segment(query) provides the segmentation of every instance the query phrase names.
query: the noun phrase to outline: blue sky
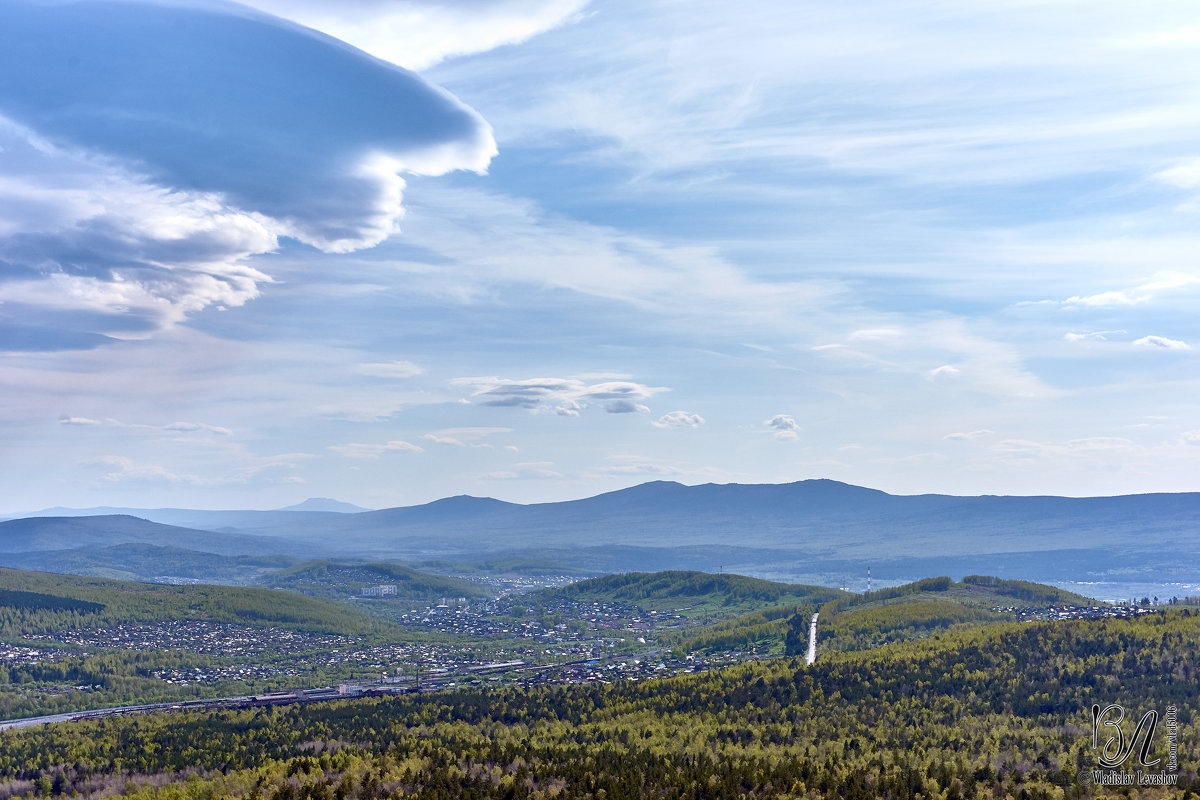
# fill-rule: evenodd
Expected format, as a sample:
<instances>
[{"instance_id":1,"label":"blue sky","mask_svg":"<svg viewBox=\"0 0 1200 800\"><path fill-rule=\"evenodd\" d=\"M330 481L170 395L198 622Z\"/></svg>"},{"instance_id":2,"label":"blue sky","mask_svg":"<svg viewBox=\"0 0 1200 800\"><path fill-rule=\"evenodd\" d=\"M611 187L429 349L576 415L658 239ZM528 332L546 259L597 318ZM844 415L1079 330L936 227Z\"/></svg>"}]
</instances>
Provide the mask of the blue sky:
<instances>
[{"instance_id":1,"label":"blue sky","mask_svg":"<svg viewBox=\"0 0 1200 800\"><path fill-rule=\"evenodd\" d=\"M1200 9L1189 1L770 2L507 0L457 2L266 0L247 6L208 0L5 0L0 10L0 471L6 512L65 506L272 508L320 495L380 508L466 493L526 502L576 498L646 481L777 482L827 477L898 493L1091 495L1196 490L1200 466Z\"/></svg>"}]
</instances>

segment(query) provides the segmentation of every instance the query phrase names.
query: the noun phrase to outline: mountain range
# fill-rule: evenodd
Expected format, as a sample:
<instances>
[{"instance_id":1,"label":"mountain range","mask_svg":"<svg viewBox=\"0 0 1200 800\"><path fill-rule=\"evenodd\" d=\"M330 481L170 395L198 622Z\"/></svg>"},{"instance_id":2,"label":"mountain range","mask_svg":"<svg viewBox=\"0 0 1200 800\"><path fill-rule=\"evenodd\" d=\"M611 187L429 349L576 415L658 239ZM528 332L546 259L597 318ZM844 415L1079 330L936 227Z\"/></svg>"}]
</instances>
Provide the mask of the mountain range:
<instances>
[{"instance_id":1,"label":"mountain range","mask_svg":"<svg viewBox=\"0 0 1200 800\"><path fill-rule=\"evenodd\" d=\"M1093 498L936 495L899 496L829 480L809 480L786 484L689 486L661 480L574 501L524 505L461 495L421 505L369 511L327 510L344 507L328 500L272 511L210 511L179 509L102 509L121 513L65 516L60 508L0 524L0 564L11 554L106 547L133 542L228 555L273 555L338 558L461 561L502 555L534 557L594 573L641 569L727 569L771 578L800 580L825 573L862 573L869 563L878 575L1002 573L1024 578L1085 580L1099 576L1200 580L1200 569L1191 567L1200 551L1200 493L1148 494Z\"/></svg>"}]
</instances>

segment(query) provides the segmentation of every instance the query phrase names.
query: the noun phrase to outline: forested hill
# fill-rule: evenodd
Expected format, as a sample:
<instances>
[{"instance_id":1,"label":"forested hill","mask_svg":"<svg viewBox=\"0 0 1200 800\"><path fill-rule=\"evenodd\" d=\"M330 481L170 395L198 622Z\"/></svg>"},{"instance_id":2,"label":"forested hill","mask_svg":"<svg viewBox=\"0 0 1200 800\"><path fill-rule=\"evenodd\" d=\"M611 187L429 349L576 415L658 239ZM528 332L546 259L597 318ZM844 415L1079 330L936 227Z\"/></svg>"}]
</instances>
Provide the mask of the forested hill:
<instances>
[{"instance_id":1,"label":"forested hill","mask_svg":"<svg viewBox=\"0 0 1200 800\"><path fill-rule=\"evenodd\" d=\"M802 654L806 651L811 614L820 611L819 652L865 649L896 641L907 641L970 627L1013 621L1014 615L993 610L1012 606L1097 605L1097 601L1049 586L1023 581L1005 580L987 576L968 576L958 583L947 577L929 578L864 594L841 593L825 602L817 596L802 601L790 601L750 611L702 628L682 630L671 642L677 652L737 650Z\"/></svg>"},{"instance_id":2,"label":"forested hill","mask_svg":"<svg viewBox=\"0 0 1200 800\"><path fill-rule=\"evenodd\" d=\"M915 599L948 601L976 607L1007 606L1039 606L1062 605L1090 606L1099 604L1097 600L1048 585L1026 581L1002 579L990 576L970 575L957 582L946 576L925 579L902 585L844 597L831 602L821 609L827 616L852 609L895 603L899 601L911 602Z\"/></svg>"},{"instance_id":3,"label":"forested hill","mask_svg":"<svg viewBox=\"0 0 1200 800\"><path fill-rule=\"evenodd\" d=\"M0 636L18 636L25 632L43 632L66 628L95 627L133 621L202 620L268 627L272 626L315 632L360 634L376 631L384 624L345 604L289 592L252 588L203 585L172 586L0 568L0 584L6 591L0 594Z\"/></svg>"},{"instance_id":4,"label":"forested hill","mask_svg":"<svg viewBox=\"0 0 1200 800\"><path fill-rule=\"evenodd\" d=\"M530 596L530 600L559 598L580 601L616 601L658 610L668 609L685 610L692 606L713 609L729 609L733 607L819 603L849 595L839 590L818 586L779 583L741 575L704 573L695 571L663 571L651 573L637 572L611 575L579 581L560 588L548 589Z\"/></svg>"},{"instance_id":5,"label":"forested hill","mask_svg":"<svg viewBox=\"0 0 1200 800\"><path fill-rule=\"evenodd\" d=\"M478 598L492 596L482 585L471 581L421 572L401 564L386 562L351 564L325 560L303 562L263 577L265 585L318 595L341 598L359 595L362 588L382 584L396 586L396 599L427 601L445 597Z\"/></svg>"}]
</instances>

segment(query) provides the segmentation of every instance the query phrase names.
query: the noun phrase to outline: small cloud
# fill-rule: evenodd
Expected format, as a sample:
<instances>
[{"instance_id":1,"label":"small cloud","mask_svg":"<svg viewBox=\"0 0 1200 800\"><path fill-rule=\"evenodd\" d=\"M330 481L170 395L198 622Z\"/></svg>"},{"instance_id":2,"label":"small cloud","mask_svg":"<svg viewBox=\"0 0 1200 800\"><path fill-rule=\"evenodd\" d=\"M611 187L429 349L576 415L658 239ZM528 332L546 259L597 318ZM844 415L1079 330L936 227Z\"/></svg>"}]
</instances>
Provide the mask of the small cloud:
<instances>
[{"instance_id":1,"label":"small cloud","mask_svg":"<svg viewBox=\"0 0 1200 800\"><path fill-rule=\"evenodd\" d=\"M490 444L479 441L484 438L499 433L506 433L511 432L512 428L500 427L461 427L444 429L423 435L423 438L442 444L463 447L473 447L492 448Z\"/></svg>"},{"instance_id":2,"label":"small cloud","mask_svg":"<svg viewBox=\"0 0 1200 800\"><path fill-rule=\"evenodd\" d=\"M574 401L565 401L554 409L554 413L559 416L578 417L582 407Z\"/></svg>"},{"instance_id":3,"label":"small cloud","mask_svg":"<svg viewBox=\"0 0 1200 800\"><path fill-rule=\"evenodd\" d=\"M453 380L455 385L476 387L473 397L477 403L488 406L521 408L540 413L552 413L562 416L577 417L586 407L599 404L608 413L640 413L650 411L641 401L668 389L664 387L653 387L627 380L610 380L589 384L579 377L567 378L540 378L513 380L494 377L476 377Z\"/></svg>"},{"instance_id":4,"label":"small cloud","mask_svg":"<svg viewBox=\"0 0 1200 800\"><path fill-rule=\"evenodd\" d=\"M224 436L233 436L233 431L227 428L200 423L188 422L177 422L164 426L164 430L180 432L200 432L211 433Z\"/></svg>"},{"instance_id":5,"label":"small cloud","mask_svg":"<svg viewBox=\"0 0 1200 800\"><path fill-rule=\"evenodd\" d=\"M612 478L692 478L713 481L729 480L730 475L722 470L711 467L697 467L676 463L669 463L650 457L627 454L609 456L605 458L606 466L589 469L578 477L587 478L607 477Z\"/></svg>"},{"instance_id":6,"label":"small cloud","mask_svg":"<svg viewBox=\"0 0 1200 800\"><path fill-rule=\"evenodd\" d=\"M791 415L784 415L780 414L773 417L763 423L766 427L773 429L777 440L786 441L797 439L801 428Z\"/></svg>"},{"instance_id":7,"label":"small cloud","mask_svg":"<svg viewBox=\"0 0 1200 800\"><path fill-rule=\"evenodd\" d=\"M1141 347L1148 347L1172 350L1184 350L1191 348L1186 342L1159 336L1146 336L1134 341L1133 345Z\"/></svg>"},{"instance_id":8,"label":"small cloud","mask_svg":"<svg viewBox=\"0 0 1200 800\"><path fill-rule=\"evenodd\" d=\"M561 473L552 469L553 462L530 462L513 465L511 469L492 472L484 474L481 478L487 480L536 480L559 479L566 477Z\"/></svg>"},{"instance_id":9,"label":"small cloud","mask_svg":"<svg viewBox=\"0 0 1200 800\"><path fill-rule=\"evenodd\" d=\"M1107 331L1101 331L1081 333L1069 332L1064 335L1065 340L1073 342L1083 341L1092 339L1100 341L1106 341L1109 335L1122 335L1128 332L1124 330L1109 330Z\"/></svg>"},{"instance_id":10,"label":"small cloud","mask_svg":"<svg viewBox=\"0 0 1200 800\"><path fill-rule=\"evenodd\" d=\"M1177 273L1166 275L1160 278L1126 289L1109 291L1087 296L1074 296L1062 302L1064 306L1106 307L1141 304L1153 300L1160 294L1192 285L1200 281L1200 276Z\"/></svg>"},{"instance_id":11,"label":"small cloud","mask_svg":"<svg viewBox=\"0 0 1200 800\"><path fill-rule=\"evenodd\" d=\"M412 452L419 453L424 452L423 448L405 441L396 440L380 444L370 444L354 443L330 446L329 449L347 458L360 459L376 459L389 452Z\"/></svg>"},{"instance_id":12,"label":"small cloud","mask_svg":"<svg viewBox=\"0 0 1200 800\"><path fill-rule=\"evenodd\" d=\"M705 425L705 419L699 415L684 411L674 411L666 414L651 423L653 425L660 428L697 428Z\"/></svg>"},{"instance_id":13,"label":"small cloud","mask_svg":"<svg viewBox=\"0 0 1200 800\"><path fill-rule=\"evenodd\" d=\"M417 364L407 361L391 361L393 362L370 363L358 364L357 372L361 374L376 377L401 379L414 377L424 373L424 369Z\"/></svg>"},{"instance_id":14,"label":"small cloud","mask_svg":"<svg viewBox=\"0 0 1200 800\"><path fill-rule=\"evenodd\" d=\"M1200 446L1200 429L1183 433L1181 438L1185 444Z\"/></svg>"},{"instance_id":15,"label":"small cloud","mask_svg":"<svg viewBox=\"0 0 1200 800\"><path fill-rule=\"evenodd\" d=\"M1156 173L1152 177L1159 181L1180 189L1195 189L1200 188L1200 158L1180 161L1174 166Z\"/></svg>"},{"instance_id":16,"label":"small cloud","mask_svg":"<svg viewBox=\"0 0 1200 800\"><path fill-rule=\"evenodd\" d=\"M608 476L644 476L663 477L682 476L688 474L686 470L648 458L637 456L610 456L607 460L619 463L597 468L591 472L599 475Z\"/></svg>"},{"instance_id":17,"label":"small cloud","mask_svg":"<svg viewBox=\"0 0 1200 800\"><path fill-rule=\"evenodd\" d=\"M958 375L961 371L958 367L951 365L943 365L929 371L929 377L951 376Z\"/></svg>"},{"instance_id":18,"label":"small cloud","mask_svg":"<svg viewBox=\"0 0 1200 800\"><path fill-rule=\"evenodd\" d=\"M951 433L943 437L946 441L969 441L986 436L993 435L993 431L985 429L973 430L975 431Z\"/></svg>"},{"instance_id":19,"label":"small cloud","mask_svg":"<svg viewBox=\"0 0 1200 800\"><path fill-rule=\"evenodd\" d=\"M90 426L101 426L105 424L101 421L82 417L74 417L66 415L62 415L59 419L59 423L65 425Z\"/></svg>"}]
</instances>

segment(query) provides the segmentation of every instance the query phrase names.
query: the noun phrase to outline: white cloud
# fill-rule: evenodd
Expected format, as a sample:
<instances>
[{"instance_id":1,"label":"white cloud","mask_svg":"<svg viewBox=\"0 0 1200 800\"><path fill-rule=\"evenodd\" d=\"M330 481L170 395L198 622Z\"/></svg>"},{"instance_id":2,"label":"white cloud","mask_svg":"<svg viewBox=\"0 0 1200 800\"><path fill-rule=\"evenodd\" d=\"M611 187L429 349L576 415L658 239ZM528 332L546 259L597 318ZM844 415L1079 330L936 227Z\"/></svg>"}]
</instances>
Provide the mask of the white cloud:
<instances>
[{"instance_id":1,"label":"white cloud","mask_svg":"<svg viewBox=\"0 0 1200 800\"><path fill-rule=\"evenodd\" d=\"M1068 456L1085 458L1094 453L1131 451L1135 446L1131 440L1120 437L1087 437L1063 442L1043 442L1017 439L1003 440L995 447L996 451L1011 457L1024 459L1060 457Z\"/></svg>"},{"instance_id":2,"label":"white cloud","mask_svg":"<svg viewBox=\"0 0 1200 800\"><path fill-rule=\"evenodd\" d=\"M455 3L414 0L344 0L335 4L322 0L249 0L249 5L325 32L378 57L414 70L424 69L448 57L484 52L503 45L515 44L571 21L586 4L588 0L495 0Z\"/></svg>"},{"instance_id":3,"label":"white cloud","mask_svg":"<svg viewBox=\"0 0 1200 800\"><path fill-rule=\"evenodd\" d=\"M554 469L554 462L529 462L516 464L509 469L490 472L479 476L485 480L536 480L561 479L565 477L562 473Z\"/></svg>"},{"instance_id":4,"label":"white cloud","mask_svg":"<svg viewBox=\"0 0 1200 800\"><path fill-rule=\"evenodd\" d=\"M390 362L368 363L359 364L357 370L360 374L376 377L404 379L418 376L424 373L424 369L415 363L407 361L394 361Z\"/></svg>"},{"instance_id":5,"label":"white cloud","mask_svg":"<svg viewBox=\"0 0 1200 800\"><path fill-rule=\"evenodd\" d=\"M1171 350L1185 350L1191 348L1186 342L1159 336L1150 335L1138 339L1133 342L1134 346L1155 348Z\"/></svg>"},{"instance_id":6,"label":"white cloud","mask_svg":"<svg viewBox=\"0 0 1200 800\"><path fill-rule=\"evenodd\" d=\"M775 431L775 439L783 441L797 440L801 428L792 416L788 415L779 414L763 422L763 425Z\"/></svg>"},{"instance_id":7,"label":"white cloud","mask_svg":"<svg viewBox=\"0 0 1200 800\"><path fill-rule=\"evenodd\" d=\"M99 480L106 483L136 482L157 483L199 483L201 478L191 475L178 475L159 465L139 464L126 457L110 455L84 462L83 467L98 467L105 471Z\"/></svg>"},{"instance_id":8,"label":"white cloud","mask_svg":"<svg viewBox=\"0 0 1200 800\"><path fill-rule=\"evenodd\" d=\"M673 411L662 416L657 420L652 421L652 425L661 428L697 428L705 425L705 420L701 415L683 411Z\"/></svg>"},{"instance_id":9,"label":"white cloud","mask_svg":"<svg viewBox=\"0 0 1200 800\"><path fill-rule=\"evenodd\" d=\"M207 433L222 436L233 436L233 431L228 428L204 423L179 421L165 425L154 425L134 423L129 423L110 418L101 420L65 415L59 417L59 424L70 426L104 427L148 433Z\"/></svg>"},{"instance_id":10,"label":"white cloud","mask_svg":"<svg viewBox=\"0 0 1200 800\"><path fill-rule=\"evenodd\" d=\"M380 444L351 443L343 445L333 445L328 448L347 458L358 459L376 459L389 452L409 452L420 453L424 452L423 448L401 440L395 440Z\"/></svg>"},{"instance_id":11,"label":"white cloud","mask_svg":"<svg viewBox=\"0 0 1200 800\"><path fill-rule=\"evenodd\" d=\"M494 377L472 377L456 379L451 384L474 388L473 401L481 405L522 408L537 412L552 412L565 416L578 416L583 409L593 405L601 405L607 413L624 413L647 412L648 408L639 402L668 389L664 387L652 387L630 381L610 381L588 384L577 378L540 378L513 380Z\"/></svg>"},{"instance_id":12,"label":"white cloud","mask_svg":"<svg viewBox=\"0 0 1200 800\"><path fill-rule=\"evenodd\" d=\"M934 378L942 376L952 376L960 374L961 370L957 367L953 365L943 365L929 371L929 375Z\"/></svg>"},{"instance_id":13,"label":"white cloud","mask_svg":"<svg viewBox=\"0 0 1200 800\"><path fill-rule=\"evenodd\" d=\"M288 473L296 469L298 461L313 458L309 454L295 453L264 457L247 456L244 452L236 452L243 463L231 471L227 470L217 475L206 475L178 472L158 464L143 463L124 456L110 455L82 460L81 467L100 469L103 473L97 480L102 484L132 483L181 485L205 488L254 485L261 486L303 482L301 477L280 472Z\"/></svg>"},{"instance_id":14,"label":"white cloud","mask_svg":"<svg viewBox=\"0 0 1200 800\"><path fill-rule=\"evenodd\" d=\"M216 434L222 436L233 436L233 431L224 427L192 422L176 422L168 425L164 426L164 430L178 432L199 432Z\"/></svg>"},{"instance_id":15,"label":"white cloud","mask_svg":"<svg viewBox=\"0 0 1200 800\"><path fill-rule=\"evenodd\" d=\"M995 432L985 429L979 429L968 432L960 432L948 434L942 438L948 441L968 441L992 435Z\"/></svg>"},{"instance_id":16,"label":"white cloud","mask_svg":"<svg viewBox=\"0 0 1200 800\"><path fill-rule=\"evenodd\" d=\"M605 465L589 469L579 476L583 478L621 478L639 480L652 479L683 478L709 481L713 482L729 480L730 474L720 469L709 467L697 467L675 461L669 461L653 457L628 454L618 454L605 457Z\"/></svg>"},{"instance_id":17,"label":"white cloud","mask_svg":"<svg viewBox=\"0 0 1200 800\"><path fill-rule=\"evenodd\" d=\"M444 429L426 434L422 438L443 444L461 447L472 447L491 448L492 445L479 440L500 433L512 432L512 428L496 427L459 427Z\"/></svg>"},{"instance_id":18,"label":"white cloud","mask_svg":"<svg viewBox=\"0 0 1200 800\"><path fill-rule=\"evenodd\" d=\"M1126 289L1109 291L1086 296L1075 296L1063 301L1066 306L1074 306L1105 307L1135 305L1150 302L1162 294L1200 283L1200 275L1176 273L1164 276Z\"/></svg>"},{"instance_id":19,"label":"white cloud","mask_svg":"<svg viewBox=\"0 0 1200 800\"><path fill-rule=\"evenodd\" d=\"M1174 166L1158 172L1153 175L1154 178L1177 188L1190 189L1200 188L1200 157L1179 162Z\"/></svg>"},{"instance_id":20,"label":"white cloud","mask_svg":"<svg viewBox=\"0 0 1200 800\"><path fill-rule=\"evenodd\" d=\"M1124 330L1108 330L1082 333L1069 332L1064 335L1065 340L1073 342L1077 342L1090 340L1107 341L1107 337L1111 335L1122 335L1128 332Z\"/></svg>"},{"instance_id":21,"label":"white cloud","mask_svg":"<svg viewBox=\"0 0 1200 800\"><path fill-rule=\"evenodd\" d=\"M88 418L63 415L59 419L60 424L67 425L90 426L103 426L104 422Z\"/></svg>"}]
</instances>

